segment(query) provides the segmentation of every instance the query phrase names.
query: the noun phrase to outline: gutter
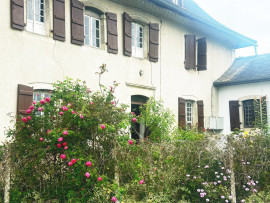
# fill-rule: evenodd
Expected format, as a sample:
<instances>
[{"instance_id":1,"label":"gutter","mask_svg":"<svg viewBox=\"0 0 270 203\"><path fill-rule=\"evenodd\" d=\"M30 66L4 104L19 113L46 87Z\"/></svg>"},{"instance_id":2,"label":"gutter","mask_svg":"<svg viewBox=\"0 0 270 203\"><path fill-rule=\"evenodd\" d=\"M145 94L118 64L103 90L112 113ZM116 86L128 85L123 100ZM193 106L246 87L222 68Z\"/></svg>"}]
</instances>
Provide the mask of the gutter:
<instances>
[{"instance_id":1,"label":"gutter","mask_svg":"<svg viewBox=\"0 0 270 203\"><path fill-rule=\"evenodd\" d=\"M218 23L209 22L208 20L200 18L200 17L195 15L188 11L182 8L175 5L171 2L167 0L148 0L156 4L157 4L162 7L178 13L182 16L186 18L190 19L205 25L214 29L218 29L218 30L241 40L245 41L244 46L243 43L238 44L235 48L241 48L251 46L255 46L257 45L257 41L240 34L236 32L217 22Z\"/></svg>"},{"instance_id":2,"label":"gutter","mask_svg":"<svg viewBox=\"0 0 270 203\"><path fill-rule=\"evenodd\" d=\"M216 87L230 86L237 85L245 84L254 83L265 82L270 81L270 78L265 78L263 79L247 80L243 81L239 81L225 82L215 82L212 84Z\"/></svg>"}]
</instances>

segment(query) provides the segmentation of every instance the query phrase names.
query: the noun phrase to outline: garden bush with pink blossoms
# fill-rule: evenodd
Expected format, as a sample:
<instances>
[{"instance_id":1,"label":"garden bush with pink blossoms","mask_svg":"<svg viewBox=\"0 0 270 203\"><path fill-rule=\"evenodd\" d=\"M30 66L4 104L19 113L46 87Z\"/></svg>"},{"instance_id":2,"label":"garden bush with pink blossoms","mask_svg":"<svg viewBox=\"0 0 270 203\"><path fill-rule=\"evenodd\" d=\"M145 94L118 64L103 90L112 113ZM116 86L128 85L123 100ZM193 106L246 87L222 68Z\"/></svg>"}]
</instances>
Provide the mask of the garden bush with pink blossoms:
<instances>
[{"instance_id":1,"label":"garden bush with pink blossoms","mask_svg":"<svg viewBox=\"0 0 270 203\"><path fill-rule=\"evenodd\" d=\"M63 82L55 82L51 97L30 105L26 116L18 116L15 129L8 131L12 141L8 146L10 150L11 181L10 198L11 202L115 202L232 202L231 183L232 170L234 172L237 202L269 202L270 152L270 138L267 131L238 132L221 143L209 131L201 132L196 129L185 130L175 129L174 118L170 110L166 109L161 101L150 100L141 110L141 116L131 113L128 106L117 102L113 92L118 85L115 81L109 89L100 84L100 91L95 92L83 82L67 79ZM137 121L147 125L149 130L147 136L142 140L138 141L130 139L131 128ZM106 65L101 65L99 76L106 72ZM3 146L0 151L1 162L5 158ZM3 180L0 189L3 197Z\"/></svg>"}]
</instances>

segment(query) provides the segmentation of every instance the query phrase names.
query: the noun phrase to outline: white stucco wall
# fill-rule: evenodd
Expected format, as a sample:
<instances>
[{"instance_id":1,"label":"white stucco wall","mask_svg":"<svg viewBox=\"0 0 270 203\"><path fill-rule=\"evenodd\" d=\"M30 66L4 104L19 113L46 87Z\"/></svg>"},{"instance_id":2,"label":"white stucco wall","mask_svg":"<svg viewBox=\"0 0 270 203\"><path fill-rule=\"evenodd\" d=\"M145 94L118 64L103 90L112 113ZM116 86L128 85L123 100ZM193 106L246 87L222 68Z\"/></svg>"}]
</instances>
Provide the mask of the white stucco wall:
<instances>
[{"instance_id":1,"label":"white stucco wall","mask_svg":"<svg viewBox=\"0 0 270 203\"><path fill-rule=\"evenodd\" d=\"M252 99L264 96L268 97L267 98L267 110L268 114L269 115L270 109L269 103L270 89L270 82L261 82L259 83L254 83L238 85L220 87L218 88L219 96L219 115L220 117L224 117L224 129L222 133L225 134L229 134L231 133L230 126L229 103L230 99L231 100ZM240 115L240 122L243 122L243 116ZM268 116L268 124L269 122L269 116Z\"/></svg>"},{"instance_id":2,"label":"white stucco wall","mask_svg":"<svg viewBox=\"0 0 270 203\"><path fill-rule=\"evenodd\" d=\"M25 31L18 31L10 28L10 1L1 1L0 8L2 19L0 26L0 64L1 68L0 81L0 88L4 94L1 99L0 112L2 112L0 119L0 141L5 140L5 128L10 126L10 120L9 113L15 115L17 104L17 85L21 84L33 86L36 83L51 83L57 80L63 80L67 76L76 79L85 80L90 88L95 90L98 89L98 78L95 73L101 64L106 63L109 71L102 77L102 83L108 86L114 81L120 82L120 86L117 88L116 95L122 103L130 104L131 95L136 94L144 95L149 97L153 96L158 99L162 98L167 106L171 108L177 117L178 108L177 97L192 98L204 101L205 120L212 115L216 115L218 111L215 107L217 103L216 92L211 90L213 82L231 65L233 53L233 43L229 41L223 41L213 36L205 30L201 31L200 28L192 28L192 24L184 24L173 22L165 17L153 15L136 8L129 7L112 1L102 0L82 1L87 5L94 6L104 12L109 11L117 14L118 22L118 54L109 54L106 49L106 26L104 26L104 32L101 49L84 46L78 46L70 43L70 1L66 1L66 41L62 42L53 40L51 31L52 27L52 2L47 0L49 3L46 12L50 20L47 24L47 34L44 36ZM144 25L146 33L145 41L144 59L123 56L123 39L122 14L124 11L136 18L140 19L145 23L159 23L160 27L160 55L158 63L149 62L147 58L148 52L148 25ZM207 62L208 66L206 71L187 71L184 67L184 34L195 34L199 37L207 37ZM144 72L143 76L138 75L140 70Z\"/></svg>"}]
</instances>

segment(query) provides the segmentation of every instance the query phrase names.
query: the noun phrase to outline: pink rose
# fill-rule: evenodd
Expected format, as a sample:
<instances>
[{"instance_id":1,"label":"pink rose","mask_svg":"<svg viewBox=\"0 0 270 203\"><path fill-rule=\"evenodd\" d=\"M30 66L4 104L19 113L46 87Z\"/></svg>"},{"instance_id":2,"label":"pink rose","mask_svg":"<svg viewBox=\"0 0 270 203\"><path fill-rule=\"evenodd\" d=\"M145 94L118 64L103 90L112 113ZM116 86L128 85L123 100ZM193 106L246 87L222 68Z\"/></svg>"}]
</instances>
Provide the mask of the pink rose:
<instances>
[{"instance_id":1,"label":"pink rose","mask_svg":"<svg viewBox=\"0 0 270 203\"><path fill-rule=\"evenodd\" d=\"M38 111L43 111L43 109L44 108L40 107L39 106Z\"/></svg>"},{"instance_id":2,"label":"pink rose","mask_svg":"<svg viewBox=\"0 0 270 203\"><path fill-rule=\"evenodd\" d=\"M49 149L49 146L46 147Z\"/></svg>"},{"instance_id":3,"label":"pink rose","mask_svg":"<svg viewBox=\"0 0 270 203\"><path fill-rule=\"evenodd\" d=\"M90 89L87 89L88 94L90 91Z\"/></svg>"},{"instance_id":4,"label":"pink rose","mask_svg":"<svg viewBox=\"0 0 270 203\"><path fill-rule=\"evenodd\" d=\"M87 161L86 164L86 166L91 166L93 164L89 161Z\"/></svg>"},{"instance_id":5,"label":"pink rose","mask_svg":"<svg viewBox=\"0 0 270 203\"><path fill-rule=\"evenodd\" d=\"M117 198L113 196L111 199L112 202L116 202L117 200Z\"/></svg>"},{"instance_id":6,"label":"pink rose","mask_svg":"<svg viewBox=\"0 0 270 203\"><path fill-rule=\"evenodd\" d=\"M57 148L61 148L62 145L59 143L57 144Z\"/></svg>"},{"instance_id":7,"label":"pink rose","mask_svg":"<svg viewBox=\"0 0 270 203\"><path fill-rule=\"evenodd\" d=\"M68 148L68 146L65 146L64 149L67 150Z\"/></svg>"},{"instance_id":8,"label":"pink rose","mask_svg":"<svg viewBox=\"0 0 270 203\"><path fill-rule=\"evenodd\" d=\"M26 111L27 114L30 114L31 112L30 108L29 110L28 108Z\"/></svg>"},{"instance_id":9,"label":"pink rose","mask_svg":"<svg viewBox=\"0 0 270 203\"><path fill-rule=\"evenodd\" d=\"M66 129L64 132L63 130L63 135L68 135L68 131Z\"/></svg>"},{"instance_id":10,"label":"pink rose","mask_svg":"<svg viewBox=\"0 0 270 203\"><path fill-rule=\"evenodd\" d=\"M63 137L59 137L61 138L58 138L58 142L62 142L63 141Z\"/></svg>"},{"instance_id":11,"label":"pink rose","mask_svg":"<svg viewBox=\"0 0 270 203\"><path fill-rule=\"evenodd\" d=\"M103 124L100 125L101 129L105 129L105 125Z\"/></svg>"},{"instance_id":12,"label":"pink rose","mask_svg":"<svg viewBox=\"0 0 270 203\"><path fill-rule=\"evenodd\" d=\"M25 117L23 117L22 120L24 123L27 123L27 118Z\"/></svg>"},{"instance_id":13,"label":"pink rose","mask_svg":"<svg viewBox=\"0 0 270 203\"><path fill-rule=\"evenodd\" d=\"M36 103L36 101L33 101L33 105L37 104Z\"/></svg>"},{"instance_id":14,"label":"pink rose","mask_svg":"<svg viewBox=\"0 0 270 203\"><path fill-rule=\"evenodd\" d=\"M133 112L130 113L133 115L135 115L135 113Z\"/></svg>"},{"instance_id":15,"label":"pink rose","mask_svg":"<svg viewBox=\"0 0 270 203\"><path fill-rule=\"evenodd\" d=\"M66 145L67 147L67 143L65 142L61 144L65 147Z\"/></svg>"},{"instance_id":16,"label":"pink rose","mask_svg":"<svg viewBox=\"0 0 270 203\"><path fill-rule=\"evenodd\" d=\"M65 158L66 160L66 155L65 154L61 154L60 157L60 158L64 160Z\"/></svg>"},{"instance_id":17,"label":"pink rose","mask_svg":"<svg viewBox=\"0 0 270 203\"><path fill-rule=\"evenodd\" d=\"M72 163L76 163L77 160L76 159L72 159L71 161Z\"/></svg>"},{"instance_id":18,"label":"pink rose","mask_svg":"<svg viewBox=\"0 0 270 203\"><path fill-rule=\"evenodd\" d=\"M68 162L68 165L71 166L74 164L72 162Z\"/></svg>"},{"instance_id":19,"label":"pink rose","mask_svg":"<svg viewBox=\"0 0 270 203\"><path fill-rule=\"evenodd\" d=\"M59 112L59 115L63 115L64 114L61 110L61 112Z\"/></svg>"},{"instance_id":20,"label":"pink rose","mask_svg":"<svg viewBox=\"0 0 270 203\"><path fill-rule=\"evenodd\" d=\"M41 136L40 141L44 141L44 140Z\"/></svg>"},{"instance_id":21,"label":"pink rose","mask_svg":"<svg viewBox=\"0 0 270 203\"><path fill-rule=\"evenodd\" d=\"M63 106L62 109L64 111L68 111L68 108L65 106Z\"/></svg>"},{"instance_id":22,"label":"pink rose","mask_svg":"<svg viewBox=\"0 0 270 203\"><path fill-rule=\"evenodd\" d=\"M95 103L91 101L89 104L92 105Z\"/></svg>"},{"instance_id":23,"label":"pink rose","mask_svg":"<svg viewBox=\"0 0 270 203\"><path fill-rule=\"evenodd\" d=\"M27 116L27 119L30 120L31 120L31 116Z\"/></svg>"},{"instance_id":24,"label":"pink rose","mask_svg":"<svg viewBox=\"0 0 270 203\"><path fill-rule=\"evenodd\" d=\"M131 145L134 143L133 140L128 140L128 143Z\"/></svg>"},{"instance_id":25,"label":"pink rose","mask_svg":"<svg viewBox=\"0 0 270 203\"><path fill-rule=\"evenodd\" d=\"M45 100L40 100L40 104L45 104Z\"/></svg>"},{"instance_id":26,"label":"pink rose","mask_svg":"<svg viewBox=\"0 0 270 203\"><path fill-rule=\"evenodd\" d=\"M29 108L30 110L34 110L36 108L32 105L30 105Z\"/></svg>"},{"instance_id":27,"label":"pink rose","mask_svg":"<svg viewBox=\"0 0 270 203\"><path fill-rule=\"evenodd\" d=\"M83 117L83 114L80 114L80 118L83 119L84 115Z\"/></svg>"},{"instance_id":28,"label":"pink rose","mask_svg":"<svg viewBox=\"0 0 270 203\"><path fill-rule=\"evenodd\" d=\"M111 103L113 105L116 103L112 100Z\"/></svg>"},{"instance_id":29,"label":"pink rose","mask_svg":"<svg viewBox=\"0 0 270 203\"><path fill-rule=\"evenodd\" d=\"M143 184L144 182L144 180L140 180L139 183L139 184Z\"/></svg>"},{"instance_id":30,"label":"pink rose","mask_svg":"<svg viewBox=\"0 0 270 203\"><path fill-rule=\"evenodd\" d=\"M88 179L90 177L90 173L88 172L86 172L85 175Z\"/></svg>"},{"instance_id":31,"label":"pink rose","mask_svg":"<svg viewBox=\"0 0 270 203\"><path fill-rule=\"evenodd\" d=\"M98 179L96 180L101 181L102 179L102 177L98 177Z\"/></svg>"},{"instance_id":32,"label":"pink rose","mask_svg":"<svg viewBox=\"0 0 270 203\"><path fill-rule=\"evenodd\" d=\"M46 97L45 100L48 104L51 100L49 97Z\"/></svg>"},{"instance_id":33,"label":"pink rose","mask_svg":"<svg viewBox=\"0 0 270 203\"><path fill-rule=\"evenodd\" d=\"M70 112L73 114L76 112L74 111Z\"/></svg>"},{"instance_id":34,"label":"pink rose","mask_svg":"<svg viewBox=\"0 0 270 203\"><path fill-rule=\"evenodd\" d=\"M135 122L133 123L137 122L137 119L136 118L132 118L132 122Z\"/></svg>"}]
</instances>

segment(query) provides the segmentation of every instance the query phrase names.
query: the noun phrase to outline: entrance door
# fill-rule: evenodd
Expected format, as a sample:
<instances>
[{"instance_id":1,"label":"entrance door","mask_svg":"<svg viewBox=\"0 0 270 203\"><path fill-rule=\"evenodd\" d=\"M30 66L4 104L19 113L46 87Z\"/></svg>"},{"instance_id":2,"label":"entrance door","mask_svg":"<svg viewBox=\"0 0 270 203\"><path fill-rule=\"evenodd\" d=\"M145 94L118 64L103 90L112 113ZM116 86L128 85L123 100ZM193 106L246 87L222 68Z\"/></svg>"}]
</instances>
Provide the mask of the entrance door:
<instances>
[{"instance_id":1,"label":"entrance door","mask_svg":"<svg viewBox=\"0 0 270 203\"><path fill-rule=\"evenodd\" d=\"M135 113L136 115L136 116L140 115L140 107L147 103L148 97L147 97L140 95L135 95L131 96L131 111ZM138 140L142 139L146 137L146 131L148 130L145 130L145 125L141 123L134 123L132 130L132 136L131 134L132 139L134 139Z\"/></svg>"}]
</instances>

